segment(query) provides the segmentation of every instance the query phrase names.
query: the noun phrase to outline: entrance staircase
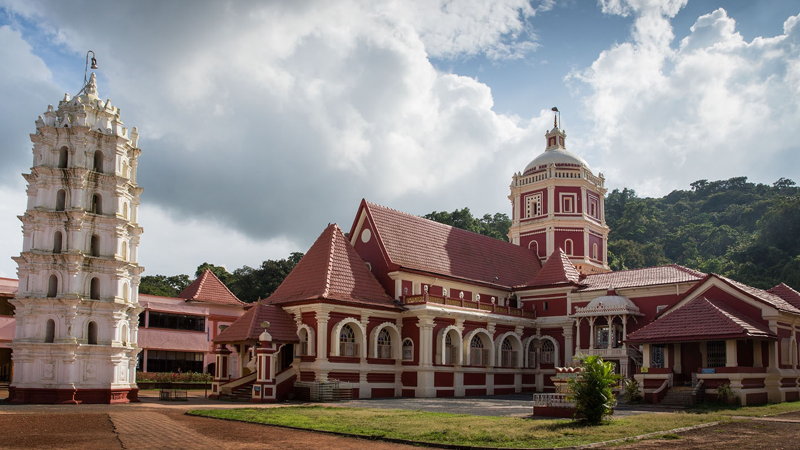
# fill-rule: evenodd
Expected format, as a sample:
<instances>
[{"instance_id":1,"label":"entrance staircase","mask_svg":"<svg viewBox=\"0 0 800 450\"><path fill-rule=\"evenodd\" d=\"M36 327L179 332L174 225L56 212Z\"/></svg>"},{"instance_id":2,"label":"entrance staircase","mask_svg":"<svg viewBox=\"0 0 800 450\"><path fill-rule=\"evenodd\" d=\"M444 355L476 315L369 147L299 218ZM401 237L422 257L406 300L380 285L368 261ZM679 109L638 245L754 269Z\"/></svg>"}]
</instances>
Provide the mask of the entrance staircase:
<instances>
[{"instance_id":1,"label":"entrance staircase","mask_svg":"<svg viewBox=\"0 0 800 450\"><path fill-rule=\"evenodd\" d=\"M692 405L692 397L693 387L684 387L674 386L668 390L666 395L659 403L660 405L669 406L688 406Z\"/></svg>"},{"instance_id":2,"label":"entrance staircase","mask_svg":"<svg viewBox=\"0 0 800 450\"><path fill-rule=\"evenodd\" d=\"M249 401L252 397L252 387L256 379L256 374L255 372L230 382L221 386L219 399L237 401Z\"/></svg>"}]
</instances>

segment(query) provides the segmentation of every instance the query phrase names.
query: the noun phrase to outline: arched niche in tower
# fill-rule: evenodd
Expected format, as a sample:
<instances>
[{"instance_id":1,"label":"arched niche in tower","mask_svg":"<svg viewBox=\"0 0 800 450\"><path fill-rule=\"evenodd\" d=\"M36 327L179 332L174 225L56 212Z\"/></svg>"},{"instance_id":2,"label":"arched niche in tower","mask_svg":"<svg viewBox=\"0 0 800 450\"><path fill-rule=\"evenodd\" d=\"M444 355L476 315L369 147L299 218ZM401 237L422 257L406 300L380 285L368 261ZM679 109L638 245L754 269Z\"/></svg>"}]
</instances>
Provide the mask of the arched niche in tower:
<instances>
[{"instance_id":1,"label":"arched niche in tower","mask_svg":"<svg viewBox=\"0 0 800 450\"><path fill-rule=\"evenodd\" d=\"M45 332L45 343L53 343L55 338L55 322L53 319L49 319L46 321Z\"/></svg>"},{"instance_id":2,"label":"arched niche in tower","mask_svg":"<svg viewBox=\"0 0 800 450\"><path fill-rule=\"evenodd\" d=\"M61 189L57 191L55 210L58 211L63 211L65 210L66 202L66 191L62 189Z\"/></svg>"},{"instance_id":3,"label":"arched niche in tower","mask_svg":"<svg viewBox=\"0 0 800 450\"><path fill-rule=\"evenodd\" d=\"M91 208L91 213L99 215L103 214L102 213L102 198L100 194L95 193L92 197Z\"/></svg>"},{"instance_id":4,"label":"arched niche in tower","mask_svg":"<svg viewBox=\"0 0 800 450\"><path fill-rule=\"evenodd\" d=\"M63 241L63 237L61 231L55 231L53 241L53 253L58 254L62 252Z\"/></svg>"},{"instance_id":5,"label":"arched niche in tower","mask_svg":"<svg viewBox=\"0 0 800 450\"><path fill-rule=\"evenodd\" d=\"M93 169L94 171L99 173L103 173L103 165L104 157L102 151L98 150L94 152L93 165Z\"/></svg>"},{"instance_id":6,"label":"arched niche in tower","mask_svg":"<svg viewBox=\"0 0 800 450\"><path fill-rule=\"evenodd\" d=\"M59 151L58 168L59 168L63 169L68 167L68 163L69 153L68 147L64 146L62 147L61 147Z\"/></svg>"},{"instance_id":7,"label":"arched niche in tower","mask_svg":"<svg viewBox=\"0 0 800 450\"><path fill-rule=\"evenodd\" d=\"M99 257L100 255L100 237L95 234L91 236L90 243L90 255L94 257Z\"/></svg>"},{"instance_id":8,"label":"arched niche in tower","mask_svg":"<svg viewBox=\"0 0 800 450\"><path fill-rule=\"evenodd\" d=\"M91 345L96 345L98 341L98 329L96 321L89 321L87 328L87 343Z\"/></svg>"},{"instance_id":9,"label":"arched niche in tower","mask_svg":"<svg viewBox=\"0 0 800 450\"><path fill-rule=\"evenodd\" d=\"M90 284L90 299L95 300L100 300L100 282L99 278L95 277L91 279Z\"/></svg>"},{"instance_id":10,"label":"arched niche in tower","mask_svg":"<svg viewBox=\"0 0 800 450\"><path fill-rule=\"evenodd\" d=\"M58 290L58 278L55 274L51 274L48 280L48 285L47 298L53 298L57 296Z\"/></svg>"}]
</instances>

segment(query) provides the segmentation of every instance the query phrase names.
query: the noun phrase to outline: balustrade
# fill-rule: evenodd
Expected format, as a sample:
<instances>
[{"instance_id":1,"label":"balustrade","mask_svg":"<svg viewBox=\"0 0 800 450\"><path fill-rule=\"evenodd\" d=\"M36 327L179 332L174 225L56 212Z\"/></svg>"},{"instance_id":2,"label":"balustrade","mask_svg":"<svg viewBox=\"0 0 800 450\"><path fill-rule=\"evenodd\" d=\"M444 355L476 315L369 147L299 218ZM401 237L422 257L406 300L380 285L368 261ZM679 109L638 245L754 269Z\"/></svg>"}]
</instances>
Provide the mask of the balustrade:
<instances>
[{"instance_id":1,"label":"balustrade","mask_svg":"<svg viewBox=\"0 0 800 450\"><path fill-rule=\"evenodd\" d=\"M449 306L480 310L489 313L515 316L533 319L537 318L535 312L524 310L520 308L515 308L507 306L502 306L470 300L432 295L413 295L413 296L403 296L403 303L407 305L426 304L428 303Z\"/></svg>"}]
</instances>

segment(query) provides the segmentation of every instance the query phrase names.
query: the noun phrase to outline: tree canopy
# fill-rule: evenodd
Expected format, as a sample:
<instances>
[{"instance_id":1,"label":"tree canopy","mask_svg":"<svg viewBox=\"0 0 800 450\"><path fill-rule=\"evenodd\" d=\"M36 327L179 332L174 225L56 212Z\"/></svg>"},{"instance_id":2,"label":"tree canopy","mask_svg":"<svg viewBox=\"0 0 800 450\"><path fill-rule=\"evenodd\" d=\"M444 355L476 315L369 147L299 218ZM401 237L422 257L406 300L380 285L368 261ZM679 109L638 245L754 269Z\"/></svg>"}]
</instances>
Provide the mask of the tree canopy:
<instances>
[{"instance_id":1,"label":"tree canopy","mask_svg":"<svg viewBox=\"0 0 800 450\"><path fill-rule=\"evenodd\" d=\"M466 207L462 209L457 209L451 213L442 211L442 212L435 211L422 217L455 227L506 241L509 230L511 225L511 221L507 215L502 213L497 213L493 215L487 214L480 218L474 217L468 207Z\"/></svg>"}]
</instances>

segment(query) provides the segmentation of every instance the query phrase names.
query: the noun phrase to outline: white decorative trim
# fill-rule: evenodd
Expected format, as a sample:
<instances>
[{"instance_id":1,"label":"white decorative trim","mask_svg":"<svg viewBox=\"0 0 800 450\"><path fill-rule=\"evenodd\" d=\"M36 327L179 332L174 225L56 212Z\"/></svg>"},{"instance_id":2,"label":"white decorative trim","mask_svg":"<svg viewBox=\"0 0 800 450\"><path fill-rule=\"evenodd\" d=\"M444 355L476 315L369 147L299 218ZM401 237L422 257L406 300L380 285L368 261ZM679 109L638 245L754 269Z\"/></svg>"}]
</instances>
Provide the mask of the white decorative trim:
<instances>
[{"instance_id":1,"label":"white decorative trim","mask_svg":"<svg viewBox=\"0 0 800 450\"><path fill-rule=\"evenodd\" d=\"M454 342L451 338L451 343L456 346L457 350L458 361L452 362L453 365L463 365L463 339L461 330L456 325L451 325L442 329L441 329L437 335L436 346L436 364L444 364L444 350L446 347L445 342L447 334L451 331L455 331L457 335L457 339Z\"/></svg>"},{"instance_id":2,"label":"white decorative trim","mask_svg":"<svg viewBox=\"0 0 800 450\"><path fill-rule=\"evenodd\" d=\"M301 338L300 331L305 330L308 338L307 345L308 356L316 356L316 336L313 328L306 324L302 323L297 326L297 332L298 338ZM300 356L306 356L305 354Z\"/></svg>"},{"instance_id":3,"label":"white decorative trim","mask_svg":"<svg viewBox=\"0 0 800 450\"><path fill-rule=\"evenodd\" d=\"M495 367L502 367L501 362L502 355L501 350L501 346L504 340L508 337L513 337L512 342L512 349L516 343L516 345L517 359L514 367L522 367L523 361L523 346L519 335L512 331L511 332L507 332L499 336L494 342L496 358L495 363Z\"/></svg>"},{"instance_id":4,"label":"white decorative trim","mask_svg":"<svg viewBox=\"0 0 800 450\"><path fill-rule=\"evenodd\" d=\"M465 361L469 364L469 357L470 343L473 337L478 334L483 334L486 338L484 341L484 349L489 349L489 361L492 362L492 367L494 366L495 356L494 342L493 341L492 334L488 332L485 328L477 328L467 333L467 334L462 341L462 362Z\"/></svg>"},{"instance_id":5,"label":"white decorative trim","mask_svg":"<svg viewBox=\"0 0 800 450\"><path fill-rule=\"evenodd\" d=\"M366 338L367 333L364 325L357 319L353 317L347 317L338 322L333 328L330 341L331 342L330 353L331 356L340 356L340 332L343 326L350 323L355 324L354 331L358 330L357 333L361 336L356 336L356 340L360 340L359 345L359 357L363 357L367 345Z\"/></svg>"}]
</instances>

